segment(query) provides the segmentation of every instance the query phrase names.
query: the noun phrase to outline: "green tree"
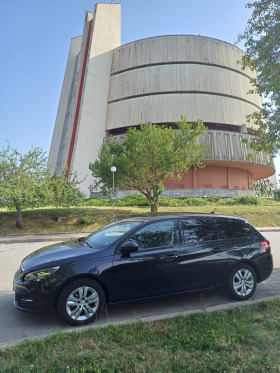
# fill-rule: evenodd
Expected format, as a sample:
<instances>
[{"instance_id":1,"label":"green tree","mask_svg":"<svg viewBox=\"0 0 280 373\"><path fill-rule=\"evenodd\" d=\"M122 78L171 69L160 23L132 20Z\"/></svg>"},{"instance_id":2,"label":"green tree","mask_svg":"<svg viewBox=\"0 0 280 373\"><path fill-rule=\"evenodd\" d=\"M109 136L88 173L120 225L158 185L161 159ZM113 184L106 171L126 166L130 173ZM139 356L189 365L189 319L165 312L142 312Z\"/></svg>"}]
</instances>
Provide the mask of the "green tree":
<instances>
[{"instance_id":1,"label":"green tree","mask_svg":"<svg viewBox=\"0 0 280 373\"><path fill-rule=\"evenodd\" d=\"M267 179L255 180L253 184L253 189L259 196L272 197L276 200L279 201L280 199L280 191L277 186L277 182L271 182L269 179L265 178Z\"/></svg>"},{"instance_id":2,"label":"green tree","mask_svg":"<svg viewBox=\"0 0 280 373\"><path fill-rule=\"evenodd\" d=\"M151 124L142 124L140 130L133 128L129 128L126 134L125 141L122 143L109 139L103 144L99 153L99 157L94 163L90 163L89 167L95 180L91 190L100 188L107 194L112 186L112 177L111 166L115 166L117 170L115 174L115 185L124 189L136 189L147 198L151 207L151 212L158 212L159 199L164 189L164 182L167 178L179 180L182 178L182 174L187 172L191 166L200 167L205 167L201 161L205 154L205 145L197 143L197 137L203 134L205 128L202 122L193 123L189 123L182 117L181 122L177 124L180 130L176 131L170 127Z\"/></svg>"},{"instance_id":3,"label":"green tree","mask_svg":"<svg viewBox=\"0 0 280 373\"><path fill-rule=\"evenodd\" d=\"M16 227L22 228L22 211L26 209L30 209L43 206L50 204L57 205L61 205L76 204L82 196L75 181L68 183L65 173L58 177L52 177L47 169L47 157L41 148L31 148L27 154L20 154L17 150L8 146L0 151L0 204L11 209L16 209L17 213L16 220Z\"/></svg>"},{"instance_id":4,"label":"green tree","mask_svg":"<svg viewBox=\"0 0 280 373\"><path fill-rule=\"evenodd\" d=\"M280 0L257 0L246 5L247 8L252 9L252 14L248 22L243 34L239 35L238 42L244 41L246 53L242 60L243 69L248 67L253 71L257 71L257 79L250 79L254 87L254 91L262 95L264 99L264 104L263 109L252 114L248 119L249 123L253 123L258 126L256 131L257 137L251 143L252 148L259 151L264 151L271 154L277 153L280 147Z\"/></svg>"},{"instance_id":5,"label":"green tree","mask_svg":"<svg viewBox=\"0 0 280 373\"><path fill-rule=\"evenodd\" d=\"M77 173L71 172L66 167L60 175L50 175L48 170L46 173L45 181L43 185L44 189L44 194L47 198L45 199L45 203L56 207L61 206L69 207L70 206L77 206L86 196L80 191L79 186L80 182L77 178Z\"/></svg>"}]
</instances>

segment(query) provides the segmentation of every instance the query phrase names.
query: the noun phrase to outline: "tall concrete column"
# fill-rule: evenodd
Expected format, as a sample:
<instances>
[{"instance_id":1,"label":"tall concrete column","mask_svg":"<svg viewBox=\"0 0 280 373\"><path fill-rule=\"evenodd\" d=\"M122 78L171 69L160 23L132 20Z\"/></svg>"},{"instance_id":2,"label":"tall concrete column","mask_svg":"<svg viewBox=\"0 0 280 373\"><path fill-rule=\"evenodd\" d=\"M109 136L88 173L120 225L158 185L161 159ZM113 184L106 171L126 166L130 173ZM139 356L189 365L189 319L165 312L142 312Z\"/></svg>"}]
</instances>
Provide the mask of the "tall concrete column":
<instances>
[{"instance_id":1,"label":"tall concrete column","mask_svg":"<svg viewBox=\"0 0 280 373\"><path fill-rule=\"evenodd\" d=\"M59 104L64 110L57 117L49 159L49 164L56 160L56 169L58 173L66 166L75 171L84 179L81 185L82 191L89 195L89 187L93 181L88 165L96 159L101 145L106 134L105 127L107 105L113 50L121 45L121 4L96 4L94 13L87 12L84 30L79 52L75 49L69 56L65 76L65 80ZM76 65L74 60L76 57Z\"/></svg>"}]
</instances>

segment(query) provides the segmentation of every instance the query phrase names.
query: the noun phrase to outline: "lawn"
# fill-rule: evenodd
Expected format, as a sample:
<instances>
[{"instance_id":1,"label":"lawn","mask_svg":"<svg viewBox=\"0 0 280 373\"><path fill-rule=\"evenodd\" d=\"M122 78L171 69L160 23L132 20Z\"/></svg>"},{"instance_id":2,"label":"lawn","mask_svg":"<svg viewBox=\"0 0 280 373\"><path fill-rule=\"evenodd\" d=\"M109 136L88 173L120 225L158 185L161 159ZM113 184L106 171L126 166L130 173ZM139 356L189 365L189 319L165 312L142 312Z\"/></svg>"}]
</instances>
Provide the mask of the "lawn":
<instances>
[{"instance_id":1,"label":"lawn","mask_svg":"<svg viewBox=\"0 0 280 373\"><path fill-rule=\"evenodd\" d=\"M0 210L0 236L9 235L42 234L76 232L90 232L95 230L103 225L112 221L112 207L81 207L71 208L46 208L23 211L23 228L20 230L15 227L16 212L10 211L3 209ZM238 216L245 218L256 227L271 226L271 227L280 226L280 204L273 203L270 205L263 204L253 205L219 205L207 203L207 205L199 206L169 207L163 206L159 209L159 213L173 213L186 214L190 212L198 212L207 213L212 212L215 208L215 214ZM115 207L115 217L116 219L133 214L138 214L149 213L149 207Z\"/></svg>"},{"instance_id":2,"label":"lawn","mask_svg":"<svg viewBox=\"0 0 280 373\"><path fill-rule=\"evenodd\" d=\"M63 333L59 332L55 335L38 341L26 341L17 346L0 351L0 372L36 372L45 373L58 372L130 373L223 372L257 372L280 372L280 299L261 303L253 307L244 307L226 311L196 313L188 316L181 316L171 319L145 323L141 322L130 323L125 325L111 325L101 328L92 328L79 332Z\"/></svg>"}]
</instances>

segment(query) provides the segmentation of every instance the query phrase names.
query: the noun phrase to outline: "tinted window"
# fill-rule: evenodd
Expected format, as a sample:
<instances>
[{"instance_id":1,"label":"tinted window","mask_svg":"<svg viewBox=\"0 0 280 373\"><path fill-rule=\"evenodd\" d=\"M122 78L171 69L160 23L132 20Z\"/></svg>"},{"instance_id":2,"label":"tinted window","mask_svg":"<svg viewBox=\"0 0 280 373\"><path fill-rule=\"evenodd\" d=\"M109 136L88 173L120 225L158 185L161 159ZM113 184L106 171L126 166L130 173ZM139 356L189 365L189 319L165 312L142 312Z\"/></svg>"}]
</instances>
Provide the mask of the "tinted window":
<instances>
[{"instance_id":1,"label":"tinted window","mask_svg":"<svg viewBox=\"0 0 280 373\"><path fill-rule=\"evenodd\" d=\"M158 247L169 246L174 244L174 232L175 228L174 224L174 220L167 220L153 223L148 225L137 231L137 232L130 236L129 240L133 240L139 245L139 249L142 249Z\"/></svg>"},{"instance_id":2,"label":"tinted window","mask_svg":"<svg viewBox=\"0 0 280 373\"><path fill-rule=\"evenodd\" d=\"M238 238L247 236L251 234L252 230L249 224L245 222L240 221L226 220L218 220L217 219L216 224L223 234L225 238Z\"/></svg>"},{"instance_id":3,"label":"tinted window","mask_svg":"<svg viewBox=\"0 0 280 373\"><path fill-rule=\"evenodd\" d=\"M215 228L211 220L209 219L184 219L182 220L181 221L181 225L183 240L184 243L198 242L215 240L219 239Z\"/></svg>"},{"instance_id":4,"label":"tinted window","mask_svg":"<svg viewBox=\"0 0 280 373\"><path fill-rule=\"evenodd\" d=\"M93 248L103 248L111 244L135 227L140 224L140 222L132 221L125 221L123 222L112 223L106 226L95 232L84 240L84 241L81 242L86 242Z\"/></svg>"}]
</instances>

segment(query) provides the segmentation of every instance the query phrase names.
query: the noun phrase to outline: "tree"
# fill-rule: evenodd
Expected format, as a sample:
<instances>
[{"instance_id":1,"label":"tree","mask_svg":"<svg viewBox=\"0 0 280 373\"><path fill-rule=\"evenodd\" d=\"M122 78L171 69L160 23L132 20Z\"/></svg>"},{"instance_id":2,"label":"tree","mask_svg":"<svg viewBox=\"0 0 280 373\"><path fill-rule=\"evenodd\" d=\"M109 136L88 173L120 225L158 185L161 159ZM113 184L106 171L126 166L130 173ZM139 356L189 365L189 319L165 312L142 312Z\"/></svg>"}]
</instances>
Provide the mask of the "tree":
<instances>
[{"instance_id":1,"label":"tree","mask_svg":"<svg viewBox=\"0 0 280 373\"><path fill-rule=\"evenodd\" d=\"M89 167L95 180L92 189L96 189L101 188L105 194L112 186L112 177L111 166L116 166L117 171L115 174L115 185L127 189L136 189L147 198L151 207L151 212L158 212L159 199L164 189L164 182L167 178L172 179L180 180L183 173L187 172L191 166L200 167L205 167L201 161L204 156L204 144L199 145L196 138L204 133L205 127L201 122L193 123L189 123L182 117L181 122L177 124L179 131L174 130L170 127L151 124L142 124L139 130L135 128L129 128L127 132L125 141L122 143L109 139L102 145L98 158L94 163L90 163Z\"/></svg>"},{"instance_id":2,"label":"tree","mask_svg":"<svg viewBox=\"0 0 280 373\"><path fill-rule=\"evenodd\" d=\"M60 206L75 206L85 198L84 194L80 191L79 187L80 181L78 181L76 172L72 172L68 170L68 167L65 168L60 175L50 175L49 171L46 172L46 176L45 180L44 185L45 194L47 197L46 203L57 207Z\"/></svg>"},{"instance_id":3,"label":"tree","mask_svg":"<svg viewBox=\"0 0 280 373\"><path fill-rule=\"evenodd\" d=\"M271 182L267 177L266 179L256 180L254 181L253 185L253 189L259 196L272 197L276 200L279 201L280 199L280 191L277 186L277 182Z\"/></svg>"},{"instance_id":4,"label":"tree","mask_svg":"<svg viewBox=\"0 0 280 373\"><path fill-rule=\"evenodd\" d=\"M22 228L22 211L25 209L45 206L49 204L60 205L66 205L71 201L73 206L82 196L75 182L69 183L64 174L58 177L52 177L47 169L47 157L41 148L31 148L27 154L21 154L16 150L8 146L0 151L0 204L11 209L16 209L17 213L16 220L16 227Z\"/></svg>"},{"instance_id":5,"label":"tree","mask_svg":"<svg viewBox=\"0 0 280 373\"><path fill-rule=\"evenodd\" d=\"M248 22L243 34L239 35L238 42L244 41L246 53L242 60L243 69L248 67L253 71L257 71L257 79L251 79L251 82L255 88L254 91L262 95L264 99L263 109L254 113L248 117L248 122L257 125L256 135L255 139L251 142L251 147L258 151L264 151L270 154L276 154L280 147L280 0L257 0L246 5L247 8L252 9L252 14Z\"/></svg>"}]
</instances>

